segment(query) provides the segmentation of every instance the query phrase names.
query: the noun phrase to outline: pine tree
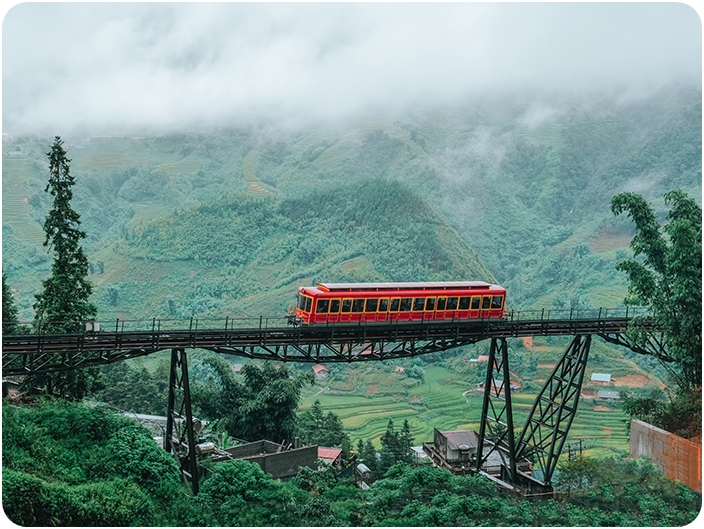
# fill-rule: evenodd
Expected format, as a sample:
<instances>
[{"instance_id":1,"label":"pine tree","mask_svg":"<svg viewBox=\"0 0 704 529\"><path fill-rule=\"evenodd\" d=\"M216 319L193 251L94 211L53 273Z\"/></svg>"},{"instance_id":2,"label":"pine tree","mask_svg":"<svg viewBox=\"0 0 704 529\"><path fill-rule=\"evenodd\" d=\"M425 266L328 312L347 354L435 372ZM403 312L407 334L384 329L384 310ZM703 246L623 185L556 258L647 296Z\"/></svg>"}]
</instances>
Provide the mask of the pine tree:
<instances>
[{"instance_id":1,"label":"pine tree","mask_svg":"<svg viewBox=\"0 0 704 529\"><path fill-rule=\"evenodd\" d=\"M82 322L96 317L98 308L87 300L92 292L92 285L86 278L88 274L88 262L79 241L87 235L77 227L80 225L80 215L71 207L72 191L75 180L69 169L69 160L62 146L62 140L57 135L50 152L46 153L49 159L50 178L45 191L54 197L53 206L46 219L44 226L46 237L44 245L54 250L54 259L51 275L42 282L43 291L36 295L37 302L33 305L36 313L35 320L41 332L77 332Z\"/></svg>"},{"instance_id":2,"label":"pine tree","mask_svg":"<svg viewBox=\"0 0 704 529\"><path fill-rule=\"evenodd\" d=\"M406 463L411 463L413 459L412 447L414 439L409 426L408 420L404 420L404 424L398 438L398 442L400 454L400 460Z\"/></svg>"},{"instance_id":3,"label":"pine tree","mask_svg":"<svg viewBox=\"0 0 704 529\"><path fill-rule=\"evenodd\" d=\"M13 301L11 292L7 284L7 276L3 272L2 277L2 330L3 334L13 334L18 332L17 321L18 323L17 315L18 311Z\"/></svg>"},{"instance_id":4,"label":"pine tree","mask_svg":"<svg viewBox=\"0 0 704 529\"><path fill-rule=\"evenodd\" d=\"M46 153L49 159L50 178L45 191L54 196L53 205L46 219L44 226L46 237L44 244L55 252L51 275L42 282L43 291L36 295L35 312L35 325L38 333L55 333L80 332L82 322L96 318L98 308L88 301L93 285L85 278L88 274L88 262L79 241L87 235L78 228L80 216L71 206L72 190L75 180L69 170L69 160L62 146L62 140L57 135L50 152ZM22 390L31 392L42 391L70 399L80 399L89 391L97 376L96 367L75 370L26 376Z\"/></svg>"}]
</instances>

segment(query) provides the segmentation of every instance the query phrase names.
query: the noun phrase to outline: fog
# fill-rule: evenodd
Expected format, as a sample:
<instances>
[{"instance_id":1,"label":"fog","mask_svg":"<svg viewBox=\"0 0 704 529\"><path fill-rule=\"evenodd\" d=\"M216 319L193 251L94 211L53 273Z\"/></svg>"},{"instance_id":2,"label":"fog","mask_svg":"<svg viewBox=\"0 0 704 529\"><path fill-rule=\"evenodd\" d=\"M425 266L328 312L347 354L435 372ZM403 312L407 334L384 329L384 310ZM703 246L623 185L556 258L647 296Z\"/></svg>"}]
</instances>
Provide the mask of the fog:
<instances>
[{"instance_id":1,"label":"fog","mask_svg":"<svg viewBox=\"0 0 704 529\"><path fill-rule=\"evenodd\" d=\"M4 15L2 41L2 94L3 132L63 133L66 129L97 130L131 130L181 129L194 126L239 125L263 120L285 127L368 116L386 116L425 105L451 105L490 94L541 94L548 102L553 94L615 93L625 98L642 97L670 84L701 86L702 58L701 23L697 12L687 5L674 3L444 4L316 4L26 3L14 6ZM525 119L528 128L549 117L554 110L541 103Z\"/></svg>"}]
</instances>

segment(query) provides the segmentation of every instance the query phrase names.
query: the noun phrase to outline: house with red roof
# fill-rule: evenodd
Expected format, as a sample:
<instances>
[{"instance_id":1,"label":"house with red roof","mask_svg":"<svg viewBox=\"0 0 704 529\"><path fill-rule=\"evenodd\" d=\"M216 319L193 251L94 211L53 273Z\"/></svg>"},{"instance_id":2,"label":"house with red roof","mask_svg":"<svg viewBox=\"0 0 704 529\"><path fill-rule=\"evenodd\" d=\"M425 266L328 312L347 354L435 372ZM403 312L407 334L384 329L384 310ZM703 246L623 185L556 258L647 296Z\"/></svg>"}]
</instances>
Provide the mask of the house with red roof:
<instances>
[{"instance_id":1,"label":"house with red roof","mask_svg":"<svg viewBox=\"0 0 704 529\"><path fill-rule=\"evenodd\" d=\"M312 368L315 374L315 378L318 379L324 379L328 377L329 372L326 367L320 364L317 364Z\"/></svg>"}]
</instances>

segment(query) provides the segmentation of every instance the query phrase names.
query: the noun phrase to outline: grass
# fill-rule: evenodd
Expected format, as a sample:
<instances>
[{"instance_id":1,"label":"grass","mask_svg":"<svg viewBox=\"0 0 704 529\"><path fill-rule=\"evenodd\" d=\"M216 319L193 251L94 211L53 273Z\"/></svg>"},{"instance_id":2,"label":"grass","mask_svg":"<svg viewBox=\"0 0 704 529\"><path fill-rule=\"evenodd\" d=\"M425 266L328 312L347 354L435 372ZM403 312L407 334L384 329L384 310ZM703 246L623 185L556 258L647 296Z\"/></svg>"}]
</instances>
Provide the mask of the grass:
<instances>
[{"instance_id":1,"label":"grass","mask_svg":"<svg viewBox=\"0 0 704 529\"><path fill-rule=\"evenodd\" d=\"M459 429L479 429L483 399L483 395L475 391L461 395L473 386L459 375L439 366L430 365L425 368L425 380L422 384L409 389L407 395L400 399L390 395L358 395L354 391L328 390L318 393L322 387L330 387L334 381L316 381L316 387L308 389L300 411L308 409L315 400L320 400L323 410L337 413L355 446L360 439L370 439L377 448L381 447L380 438L386 430L389 419L393 421L396 431L402 427L404 420L408 420L416 444L432 441L434 428L444 431ZM629 435L627 429L627 416L613 404L605 404L613 411L595 411L594 407L605 403L587 399L582 399L570 431L566 444L576 444L582 438L583 448L590 455L602 456L614 455L629 448ZM516 428L523 428L536 397L536 393L514 393L511 398ZM411 395L421 396L422 405L409 405Z\"/></svg>"}]
</instances>

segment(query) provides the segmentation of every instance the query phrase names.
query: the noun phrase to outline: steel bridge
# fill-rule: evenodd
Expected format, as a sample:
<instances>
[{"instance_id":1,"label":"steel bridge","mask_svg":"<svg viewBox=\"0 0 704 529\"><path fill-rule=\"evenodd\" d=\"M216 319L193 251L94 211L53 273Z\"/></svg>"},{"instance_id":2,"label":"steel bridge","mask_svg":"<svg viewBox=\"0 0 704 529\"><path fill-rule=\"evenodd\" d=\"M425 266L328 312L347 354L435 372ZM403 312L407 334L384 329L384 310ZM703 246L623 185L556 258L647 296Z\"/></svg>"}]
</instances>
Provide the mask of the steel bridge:
<instances>
[{"instance_id":1,"label":"steel bridge","mask_svg":"<svg viewBox=\"0 0 704 529\"><path fill-rule=\"evenodd\" d=\"M376 361L412 357L491 340L477 458L473 469L497 481L504 487L526 493L551 491L551 478L576 411L592 335L597 335L607 341L667 362L671 361L657 332L654 315L644 308L515 311L506 313L505 318L444 321L399 322L310 326L290 326L285 318L242 318L167 320L119 320L81 323L74 333L51 334L42 332L41 326L27 326L28 334L3 334L2 365L3 376L39 374L107 364L171 349L170 387L165 448L177 457L194 493L198 492L198 469L191 408L186 349L200 349L254 359L318 363ZM524 428L516 439L510 400L509 363L506 339L530 336L571 336L575 337L538 396ZM517 470L516 461L529 454L542 471L538 480ZM492 453L498 454L502 462L502 476L490 476L482 468ZM633 341L625 331L634 319L649 338L646 343Z\"/></svg>"}]
</instances>

